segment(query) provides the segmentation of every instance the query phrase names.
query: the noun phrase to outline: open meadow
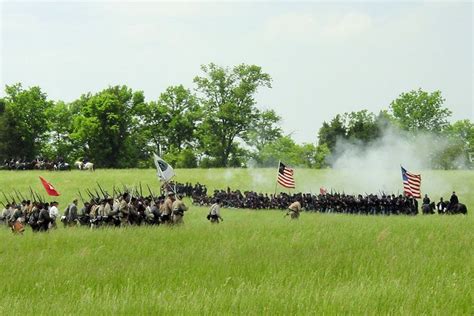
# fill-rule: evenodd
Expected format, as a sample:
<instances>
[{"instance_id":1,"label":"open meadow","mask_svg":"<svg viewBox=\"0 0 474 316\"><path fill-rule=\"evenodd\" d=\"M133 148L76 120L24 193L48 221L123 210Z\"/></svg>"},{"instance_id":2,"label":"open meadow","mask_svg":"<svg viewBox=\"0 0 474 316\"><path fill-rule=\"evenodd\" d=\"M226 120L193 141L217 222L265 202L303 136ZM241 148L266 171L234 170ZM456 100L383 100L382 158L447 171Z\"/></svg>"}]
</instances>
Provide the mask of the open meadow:
<instances>
[{"instance_id":1,"label":"open meadow","mask_svg":"<svg viewBox=\"0 0 474 316\"><path fill-rule=\"evenodd\" d=\"M183 227L135 227L116 229L59 228L50 232L33 234L28 227L23 236L14 236L5 228L0 230L0 256L3 280L0 286L0 314L267 314L412 314L472 315L474 311L473 300L474 234L473 199L474 171L425 171L423 175L422 191L436 201L442 196L448 199L453 189L468 207L468 216L370 216L303 213L300 220L291 222L282 211L261 211L222 209L225 222L213 226L206 220L207 208L191 206ZM148 184L158 192L155 170L99 170L91 172L0 171L0 190L10 194L15 189L27 194L29 186L45 195L38 177L43 175L62 195L58 197L60 212L77 195L78 189L95 188L97 180L108 192L114 186ZM274 193L276 169L198 169L194 170L177 170L177 181L206 184L209 190L227 188ZM391 193L401 189L400 172L392 174L394 179L381 184L369 176L365 181L357 180L361 175L328 170L296 170L297 191L318 192L320 186L349 193L380 189Z\"/></svg>"}]
</instances>

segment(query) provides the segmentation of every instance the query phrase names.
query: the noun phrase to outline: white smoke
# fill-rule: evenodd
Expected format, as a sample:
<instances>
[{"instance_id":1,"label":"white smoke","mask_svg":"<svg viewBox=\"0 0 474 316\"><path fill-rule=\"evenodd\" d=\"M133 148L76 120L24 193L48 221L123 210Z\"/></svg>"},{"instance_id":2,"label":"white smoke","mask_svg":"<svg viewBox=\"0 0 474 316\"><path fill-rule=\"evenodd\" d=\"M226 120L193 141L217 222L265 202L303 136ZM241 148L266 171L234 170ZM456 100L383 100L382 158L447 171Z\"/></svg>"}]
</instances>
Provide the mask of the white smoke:
<instances>
[{"instance_id":1,"label":"white smoke","mask_svg":"<svg viewBox=\"0 0 474 316\"><path fill-rule=\"evenodd\" d=\"M334 171L324 178L326 188L348 193L402 193L401 165L411 173L422 174L422 192L443 191L448 191L452 188L439 176L428 170L433 169L432 158L442 153L449 145L449 141L442 137L426 133L422 133L415 135L408 135L393 128L386 129L381 138L369 145L341 140L337 142L335 151L329 161Z\"/></svg>"}]
</instances>

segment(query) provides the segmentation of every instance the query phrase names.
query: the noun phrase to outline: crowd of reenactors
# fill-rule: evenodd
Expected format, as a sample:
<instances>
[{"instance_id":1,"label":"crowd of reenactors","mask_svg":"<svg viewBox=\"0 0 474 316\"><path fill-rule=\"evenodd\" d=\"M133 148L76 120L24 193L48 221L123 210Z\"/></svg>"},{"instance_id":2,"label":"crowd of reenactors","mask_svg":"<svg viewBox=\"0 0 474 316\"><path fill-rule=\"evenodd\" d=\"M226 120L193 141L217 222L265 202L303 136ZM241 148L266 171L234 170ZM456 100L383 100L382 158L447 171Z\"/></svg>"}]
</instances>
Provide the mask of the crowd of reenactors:
<instances>
[{"instance_id":1,"label":"crowd of reenactors","mask_svg":"<svg viewBox=\"0 0 474 316\"><path fill-rule=\"evenodd\" d=\"M193 205L207 206L218 200L222 201L222 207L252 209L256 210L265 209L272 209L291 210L290 206L295 202L299 202L301 210L312 212L353 214L376 215L417 215L419 212L419 205L417 199L410 196L380 193L381 194L363 194L353 195L342 193L327 193L318 195L307 193L299 193L293 194L281 193L277 194L259 193L252 191L248 191L232 190L228 187L227 190L215 190L212 196L192 194ZM467 212L465 205L459 203L457 196L454 191L448 203L444 202L443 198L436 204L425 195L421 209L424 214L434 214L436 210L440 214L454 214Z\"/></svg>"},{"instance_id":2,"label":"crowd of reenactors","mask_svg":"<svg viewBox=\"0 0 474 316\"><path fill-rule=\"evenodd\" d=\"M88 197L84 199L82 193L78 191L80 199L75 199L65 207L61 216L57 201L47 202L37 194L31 192L32 200L23 199L18 204L13 197L9 199L4 195L7 201L0 215L0 221L11 228L13 232L22 233L26 224L35 232L46 231L57 227L59 220L65 227L84 226L93 228L104 227L119 227L149 225L180 225L188 208L183 201L183 197L190 197L193 205L210 206L207 218L211 223L218 223L223 220L219 208L251 209L255 210L274 209L287 210L286 214L293 219L298 218L302 211L310 212L377 215L418 215L419 209L417 200L410 196L382 194L349 195L344 193L306 194L299 193L295 194L280 193L276 194L265 194L252 191L227 190L215 190L212 195L208 196L206 186L198 183L194 185L190 184L169 183L162 187L160 195L155 195L148 185L148 194L143 194L142 187L131 189L124 187L123 191L113 188L113 194L106 193L97 182L99 190L86 190ZM467 213L466 205L460 203L455 191L447 204L442 197L436 205L426 194L423 199L422 210L423 214L448 214ZM19 201L21 196L15 191Z\"/></svg>"},{"instance_id":3,"label":"crowd of reenactors","mask_svg":"<svg viewBox=\"0 0 474 316\"><path fill-rule=\"evenodd\" d=\"M42 157L38 157L32 160L28 160L24 158L15 158L5 159L0 166L0 170L71 170L71 165L65 161L62 157L52 160Z\"/></svg>"}]
</instances>

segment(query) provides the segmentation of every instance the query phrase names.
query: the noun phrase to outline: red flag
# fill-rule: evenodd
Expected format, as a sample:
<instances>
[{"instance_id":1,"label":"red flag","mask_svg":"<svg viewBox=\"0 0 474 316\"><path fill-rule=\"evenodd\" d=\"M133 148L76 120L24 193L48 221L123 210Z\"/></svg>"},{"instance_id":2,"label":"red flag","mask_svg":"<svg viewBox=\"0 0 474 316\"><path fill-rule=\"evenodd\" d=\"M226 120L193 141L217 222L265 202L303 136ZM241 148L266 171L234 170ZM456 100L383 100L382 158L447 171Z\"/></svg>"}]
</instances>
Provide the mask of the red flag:
<instances>
[{"instance_id":1,"label":"red flag","mask_svg":"<svg viewBox=\"0 0 474 316\"><path fill-rule=\"evenodd\" d=\"M41 177L39 177L46 191L49 196L58 196L60 195L52 185L51 183L50 183L40 176Z\"/></svg>"}]
</instances>

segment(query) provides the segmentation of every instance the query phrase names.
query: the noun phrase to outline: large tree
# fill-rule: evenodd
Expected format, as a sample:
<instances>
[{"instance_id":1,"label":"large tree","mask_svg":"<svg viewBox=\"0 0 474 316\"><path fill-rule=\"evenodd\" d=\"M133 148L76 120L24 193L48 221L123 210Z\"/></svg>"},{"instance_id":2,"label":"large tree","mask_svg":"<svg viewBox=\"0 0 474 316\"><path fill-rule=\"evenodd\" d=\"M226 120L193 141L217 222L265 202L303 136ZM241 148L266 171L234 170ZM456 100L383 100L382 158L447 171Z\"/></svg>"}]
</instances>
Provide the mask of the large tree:
<instances>
[{"instance_id":1,"label":"large tree","mask_svg":"<svg viewBox=\"0 0 474 316\"><path fill-rule=\"evenodd\" d=\"M347 138L347 129L344 123L343 115L337 114L331 121L330 123L324 122L318 133L318 141L319 145L326 144L330 151L332 152L335 148L338 140L345 139Z\"/></svg>"},{"instance_id":2,"label":"large tree","mask_svg":"<svg viewBox=\"0 0 474 316\"><path fill-rule=\"evenodd\" d=\"M136 152L141 145L130 140L135 133L140 118L137 114L136 110L144 101L144 97L142 91L134 92L126 86L114 86L106 89L94 95L88 94L82 96L79 100L75 102L75 106L80 108L79 112L76 116L73 123L74 131L71 135L73 139L78 141L83 144L83 149L84 155L100 166L107 167L131 167L137 165L136 156Z\"/></svg>"},{"instance_id":3,"label":"large tree","mask_svg":"<svg viewBox=\"0 0 474 316\"><path fill-rule=\"evenodd\" d=\"M40 153L47 139L47 134L48 128L47 121L48 119L47 114L49 110L53 105L53 102L47 99L47 95L42 92L40 88L35 86L25 90L20 83L5 87L6 96L3 100L4 107L2 116L4 121L0 134L0 143L2 143L2 155L5 157L13 157L31 159Z\"/></svg>"},{"instance_id":4,"label":"large tree","mask_svg":"<svg viewBox=\"0 0 474 316\"><path fill-rule=\"evenodd\" d=\"M165 147L168 151L173 151L180 152L191 144L195 138L194 134L201 117L201 111L196 97L187 89L181 85L168 87L160 96L156 102L151 102L144 108L145 112L143 114L144 128L150 136L156 146L161 145Z\"/></svg>"},{"instance_id":5,"label":"large tree","mask_svg":"<svg viewBox=\"0 0 474 316\"><path fill-rule=\"evenodd\" d=\"M280 126L281 122L281 117L277 115L274 110L266 110L262 111L257 111L257 118L251 128L248 134L248 144L255 147L257 151L263 150L264 146L282 137L282 130Z\"/></svg>"},{"instance_id":6,"label":"large tree","mask_svg":"<svg viewBox=\"0 0 474 316\"><path fill-rule=\"evenodd\" d=\"M228 167L231 160L235 162L239 160L240 147L237 139L247 140L248 133L258 117L256 106L255 95L260 87L266 87L271 88L271 78L269 74L263 72L260 66L241 64L230 69L212 64L201 66L204 75L195 77L194 81L200 94L203 105L204 116L203 121L199 129L199 136L200 144L204 154L215 160L215 166Z\"/></svg>"},{"instance_id":7,"label":"large tree","mask_svg":"<svg viewBox=\"0 0 474 316\"><path fill-rule=\"evenodd\" d=\"M431 93L419 89L404 93L391 103L390 108L391 113L401 128L408 131L419 131L440 132L449 125L448 120L451 114L451 111L443 106L445 100L442 96L440 91L435 91Z\"/></svg>"}]
</instances>

